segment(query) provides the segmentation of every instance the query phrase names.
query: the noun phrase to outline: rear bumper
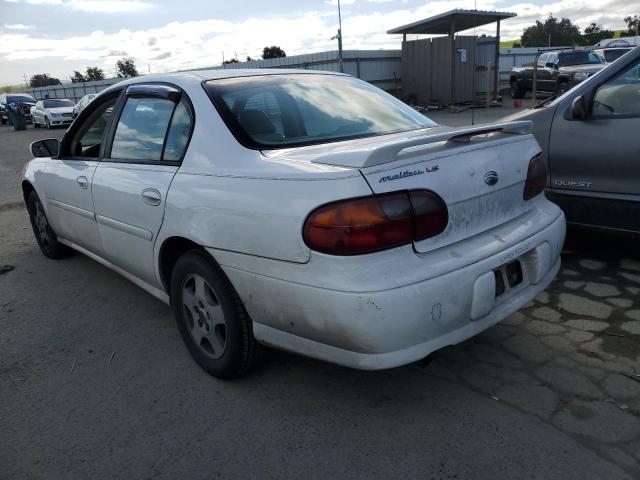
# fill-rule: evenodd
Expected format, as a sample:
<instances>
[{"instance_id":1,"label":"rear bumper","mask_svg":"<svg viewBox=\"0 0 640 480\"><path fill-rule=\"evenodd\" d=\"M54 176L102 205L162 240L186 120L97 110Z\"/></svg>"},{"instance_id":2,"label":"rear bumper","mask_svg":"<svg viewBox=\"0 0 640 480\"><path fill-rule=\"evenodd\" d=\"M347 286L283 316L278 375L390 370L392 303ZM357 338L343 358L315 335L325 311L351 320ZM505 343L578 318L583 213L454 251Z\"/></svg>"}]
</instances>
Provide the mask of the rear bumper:
<instances>
[{"instance_id":1,"label":"rear bumper","mask_svg":"<svg viewBox=\"0 0 640 480\"><path fill-rule=\"evenodd\" d=\"M302 266L272 261L268 270L269 261L254 259L243 265L231 255L212 250L236 289L254 322L254 335L264 344L339 364L360 369L385 369L411 363L444 346L458 343L492 326L530 301L552 281L560 266L559 254L565 237L565 220L561 211L542 197L538 202L541 207L525 219L518 219L467 241L426 254L416 254L409 245L406 250L396 249L369 259L321 256ZM516 259L521 260L524 276L521 284L496 299L493 270ZM478 258L486 245L493 245L490 253Z\"/></svg>"}]
</instances>

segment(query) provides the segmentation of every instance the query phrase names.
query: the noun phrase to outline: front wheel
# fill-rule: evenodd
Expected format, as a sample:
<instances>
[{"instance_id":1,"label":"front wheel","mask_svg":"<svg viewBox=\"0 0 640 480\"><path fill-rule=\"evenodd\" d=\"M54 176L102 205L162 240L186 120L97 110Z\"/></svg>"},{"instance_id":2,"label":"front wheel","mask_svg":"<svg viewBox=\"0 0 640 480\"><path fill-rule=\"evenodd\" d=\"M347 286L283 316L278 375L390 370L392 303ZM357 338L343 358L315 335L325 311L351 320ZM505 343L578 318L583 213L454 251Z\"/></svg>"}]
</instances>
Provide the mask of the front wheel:
<instances>
[{"instance_id":1,"label":"front wheel","mask_svg":"<svg viewBox=\"0 0 640 480\"><path fill-rule=\"evenodd\" d=\"M32 118L32 121L34 128L40 128L41 126L36 120L35 118Z\"/></svg>"},{"instance_id":2,"label":"front wheel","mask_svg":"<svg viewBox=\"0 0 640 480\"><path fill-rule=\"evenodd\" d=\"M262 347L254 338L252 330L252 322L235 290L217 263L203 250L192 250L182 255L175 264L171 279L171 304L178 328L185 344L194 359L205 371L216 377L226 379L242 376L255 368L261 357Z\"/></svg>"},{"instance_id":3,"label":"front wheel","mask_svg":"<svg viewBox=\"0 0 640 480\"><path fill-rule=\"evenodd\" d=\"M34 190L29 195L27 201L27 207L29 214L31 223L36 240L43 254L47 257L53 259L59 259L67 257L72 253L71 249L58 242L57 236L49 223L39 198Z\"/></svg>"}]
</instances>

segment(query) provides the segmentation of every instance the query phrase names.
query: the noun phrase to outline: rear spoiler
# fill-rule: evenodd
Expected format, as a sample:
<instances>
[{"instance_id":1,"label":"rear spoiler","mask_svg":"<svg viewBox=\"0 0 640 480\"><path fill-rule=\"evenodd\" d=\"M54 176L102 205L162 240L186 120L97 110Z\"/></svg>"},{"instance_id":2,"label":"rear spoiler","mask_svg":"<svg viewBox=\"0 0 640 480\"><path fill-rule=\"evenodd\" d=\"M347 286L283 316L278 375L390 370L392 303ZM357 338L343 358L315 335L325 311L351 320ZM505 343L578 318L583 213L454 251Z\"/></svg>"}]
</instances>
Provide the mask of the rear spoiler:
<instances>
[{"instance_id":1,"label":"rear spoiler","mask_svg":"<svg viewBox=\"0 0 640 480\"><path fill-rule=\"evenodd\" d=\"M531 133L532 122L528 120L493 124L481 126L463 127L453 128L446 132L431 135L427 134L416 138L406 139L387 143L380 146L371 151L364 161L360 168L376 166L396 160L401 151L413 147L435 143L444 142L452 145L460 143L466 143L470 141L472 137L497 132L522 135Z\"/></svg>"}]
</instances>

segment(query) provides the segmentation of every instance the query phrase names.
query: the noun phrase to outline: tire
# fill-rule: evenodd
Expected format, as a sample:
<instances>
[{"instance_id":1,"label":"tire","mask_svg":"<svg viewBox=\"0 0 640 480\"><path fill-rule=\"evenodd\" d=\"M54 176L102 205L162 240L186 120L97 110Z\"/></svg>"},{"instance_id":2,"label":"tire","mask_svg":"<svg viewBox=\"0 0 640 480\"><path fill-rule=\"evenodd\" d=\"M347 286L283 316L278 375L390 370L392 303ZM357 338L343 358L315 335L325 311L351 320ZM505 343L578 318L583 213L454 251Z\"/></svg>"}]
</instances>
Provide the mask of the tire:
<instances>
[{"instance_id":1,"label":"tire","mask_svg":"<svg viewBox=\"0 0 640 480\"><path fill-rule=\"evenodd\" d=\"M0 117L0 124L5 125L7 123L7 119Z\"/></svg>"},{"instance_id":2,"label":"tire","mask_svg":"<svg viewBox=\"0 0 640 480\"><path fill-rule=\"evenodd\" d=\"M66 246L58 242L57 236L50 225L36 191L32 191L29 195L27 201L27 207L29 214L31 223L36 240L43 254L47 257L53 259L61 259L72 255L72 250Z\"/></svg>"},{"instance_id":3,"label":"tire","mask_svg":"<svg viewBox=\"0 0 640 480\"><path fill-rule=\"evenodd\" d=\"M174 267L171 278L171 304L178 329L187 348L196 362L212 376L223 379L237 378L250 372L259 362L262 356L263 348L254 338L252 330L252 322L235 290L224 273L211 256L201 250L196 249L187 252L178 259Z\"/></svg>"},{"instance_id":4,"label":"tire","mask_svg":"<svg viewBox=\"0 0 640 480\"><path fill-rule=\"evenodd\" d=\"M559 82L557 87L557 91L556 92L558 96L562 95L568 91L569 89L568 84L565 80L564 82Z\"/></svg>"},{"instance_id":5,"label":"tire","mask_svg":"<svg viewBox=\"0 0 640 480\"><path fill-rule=\"evenodd\" d=\"M510 90L512 99L523 99L525 95L525 90L521 87L517 81L512 81L510 84Z\"/></svg>"},{"instance_id":6,"label":"tire","mask_svg":"<svg viewBox=\"0 0 640 480\"><path fill-rule=\"evenodd\" d=\"M48 117L45 117L45 122L47 129L51 129L52 127L51 125Z\"/></svg>"},{"instance_id":7,"label":"tire","mask_svg":"<svg viewBox=\"0 0 640 480\"><path fill-rule=\"evenodd\" d=\"M42 126L34 119L36 118L32 118L32 121L34 128L39 128Z\"/></svg>"}]
</instances>

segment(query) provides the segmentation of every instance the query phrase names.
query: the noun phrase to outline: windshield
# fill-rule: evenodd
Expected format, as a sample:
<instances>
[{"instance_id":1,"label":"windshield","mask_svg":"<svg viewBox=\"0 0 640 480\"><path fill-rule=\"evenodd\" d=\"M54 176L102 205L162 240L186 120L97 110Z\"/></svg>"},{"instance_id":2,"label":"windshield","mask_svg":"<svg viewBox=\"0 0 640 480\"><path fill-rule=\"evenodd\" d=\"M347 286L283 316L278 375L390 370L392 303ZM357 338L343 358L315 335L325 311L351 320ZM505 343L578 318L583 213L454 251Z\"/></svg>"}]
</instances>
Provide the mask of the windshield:
<instances>
[{"instance_id":1,"label":"windshield","mask_svg":"<svg viewBox=\"0 0 640 480\"><path fill-rule=\"evenodd\" d=\"M207 81L205 85L209 94L228 127L239 141L250 148L279 148L336 141L432 127L436 124L400 101L376 87L351 77L334 75L312 74L281 75L277 74Z\"/></svg>"},{"instance_id":2,"label":"windshield","mask_svg":"<svg viewBox=\"0 0 640 480\"><path fill-rule=\"evenodd\" d=\"M75 106L73 102L67 99L52 99L48 100L44 100L44 108L70 107L71 107Z\"/></svg>"},{"instance_id":3,"label":"windshield","mask_svg":"<svg viewBox=\"0 0 640 480\"><path fill-rule=\"evenodd\" d=\"M34 98L28 95L7 95L7 104L22 102L26 102L35 103L36 101Z\"/></svg>"},{"instance_id":4,"label":"windshield","mask_svg":"<svg viewBox=\"0 0 640 480\"><path fill-rule=\"evenodd\" d=\"M604 58L606 62L610 63L616 60L629 51L629 49L610 49L602 51L604 54Z\"/></svg>"},{"instance_id":5,"label":"windshield","mask_svg":"<svg viewBox=\"0 0 640 480\"><path fill-rule=\"evenodd\" d=\"M567 66L589 64L599 64L603 63L602 59L594 53L589 51L577 51L573 52L567 52L559 54L559 66Z\"/></svg>"}]
</instances>

